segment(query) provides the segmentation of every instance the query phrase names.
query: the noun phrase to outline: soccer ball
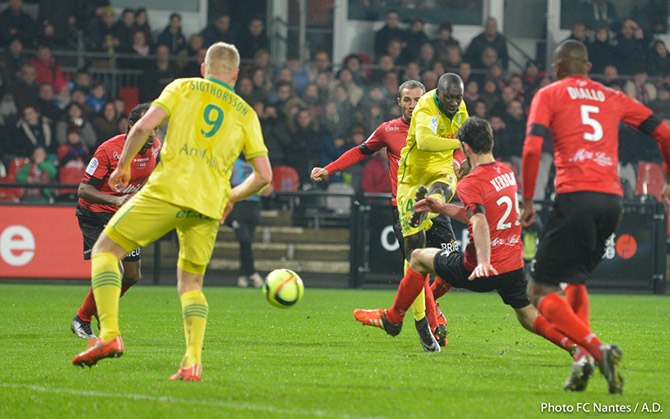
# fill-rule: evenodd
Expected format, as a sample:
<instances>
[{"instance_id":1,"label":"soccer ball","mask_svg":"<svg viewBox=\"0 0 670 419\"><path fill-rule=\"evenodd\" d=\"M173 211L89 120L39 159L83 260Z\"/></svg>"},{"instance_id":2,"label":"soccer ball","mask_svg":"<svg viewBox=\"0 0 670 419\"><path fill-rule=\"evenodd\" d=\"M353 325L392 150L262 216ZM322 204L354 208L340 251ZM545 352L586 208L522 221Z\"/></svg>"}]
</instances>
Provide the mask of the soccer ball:
<instances>
[{"instance_id":1,"label":"soccer ball","mask_svg":"<svg viewBox=\"0 0 670 419\"><path fill-rule=\"evenodd\" d=\"M291 270L287 269L276 269L268 274L263 285L263 292L268 302L273 305L280 308L288 308L299 302L304 293L304 286L302 281L298 274Z\"/></svg>"}]
</instances>

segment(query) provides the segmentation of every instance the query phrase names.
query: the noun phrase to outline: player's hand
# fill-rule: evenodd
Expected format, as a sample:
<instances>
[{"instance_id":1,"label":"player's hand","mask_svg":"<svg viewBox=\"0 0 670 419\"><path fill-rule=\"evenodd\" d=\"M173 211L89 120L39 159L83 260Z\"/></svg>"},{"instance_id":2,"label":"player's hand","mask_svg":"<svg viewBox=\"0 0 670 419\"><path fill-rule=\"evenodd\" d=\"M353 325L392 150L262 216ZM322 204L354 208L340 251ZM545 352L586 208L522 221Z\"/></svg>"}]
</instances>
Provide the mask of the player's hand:
<instances>
[{"instance_id":1,"label":"player's hand","mask_svg":"<svg viewBox=\"0 0 670 419\"><path fill-rule=\"evenodd\" d=\"M666 213L670 210L670 184L666 183L662 191L662 200L664 204Z\"/></svg>"},{"instance_id":2,"label":"player's hand","mask_svg":"<svg viewBox=\"0 0 670 419\"><path fill-rule=\"evenodd\" d=\"M497 270L489 263L479 263L475 268L471 274L467 279L471 281L477 278L488 277L491 275L498 275Z\"/></svg>"},{"instance_id":3,"label":"player's hand","mask_svg":"<svg viewBox=\"0 0 670 419\"><path fill-rule=\"evenodd\" d=\"M232 210L234 206L234 201L230 199L228 201L222 217L220 221L220 225L224 224L225 220Z\"/></svg>"},{"instance_id":4,"label":"player's hand","mask_svg":"<svg viewBox=\"0 0 670 419\"><path fill-rule=\"evenodd\" d=\"M313 182L319 182L325 179L329 176L329 172L325 169L320 167L316 167L312 169L312 171L310 177Z\"/></svg>"},{"instance_id":5,"label":"player's hand","mask_svg":"<svg viewBox=\"0 0 670 419\"><path fill-rule=\"evenodd\" d=\"M413 209L418 212L423 212L427 211L433 213L442 213L442 208L444 204L436 199L429 196L427 196L414 204Z\"/></svg>"},{"instance_id":6,"label":"player's hand","mask_svg":"<svg viewBox=\"0 0 670 419\"><path fill-rule=\"evenodd\" d=\"M130 172L130 168L124 168L120 166L116 166L118 167L113 171L108 180L108 183L111 189L116 192L119 192L127 187L129 183L131 174Z\"/></svg>"},{"instance_id":7,"label":"player's hand","mask_svg":"<svg viewBox=\"0 0 670 419\"><path fill-rule=\"evenodd\" d=\"M525 203L520 217L521 226L526 228L532 226L535 222L535 211L533 207L532 201L529 203Z\"/></svg>"},{"instance_id":8,"label":"player's hand","mask_svg":"<svg viewBox=\"0 0 670 419\"><path fill-rule=\"evenodd\" d=\"M120 207L128 201L135 195L133 194L128 194L124 195L116 197L117 199L117 201L116 206Z\"/></svg>"}]
</instances>

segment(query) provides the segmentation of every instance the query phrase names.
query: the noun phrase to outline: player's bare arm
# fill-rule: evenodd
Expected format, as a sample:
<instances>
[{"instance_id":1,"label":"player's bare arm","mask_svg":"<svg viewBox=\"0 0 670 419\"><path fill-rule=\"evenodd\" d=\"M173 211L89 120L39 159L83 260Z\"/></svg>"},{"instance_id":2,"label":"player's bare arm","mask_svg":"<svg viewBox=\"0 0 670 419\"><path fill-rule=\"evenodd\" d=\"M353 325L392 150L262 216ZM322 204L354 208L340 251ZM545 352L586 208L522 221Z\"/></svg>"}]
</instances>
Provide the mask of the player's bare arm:
<instances>
[{"instance_id":1,"label":"player's bare arm","mask_svg":"<svg viewBox=\"0 0 670 419\"><path fill-rule=\"evenodd\" d=\"M270 162L267 156L258 156L248 160L254 169L253 173L241 183L233 188L225 210L223 216L222 220L225 219L232 209L235 202L248 197L258 192L272 181L272 170Z\"/></svg>"},{"instance_id":2,"label":"player's bare arm","mask_svg":"<svg viewBox=\"0 0 670 419\"><path fill-rule=\"evenodd\" d=\"M102 192L90 184L82 182L78 188L78 197L84 199L85 201L97 204L110 205L120 207L131 198L133 194L128 194L121 196L106 194Z\"/></svg>"},{"instance_id":3,"label":"player's bare arm","mask_svg":"<svg viewBox=\"0 0 670 419\"><path fill-rule=\"evenodd\" d=\"M490 238L489 225L484 213L476 213L469 219L472 226L473 237L476 250L477 260L477 265L471 274L467 279L472 280L476 278L487 277L491 275L498 275L497 270L491 265L490 260L491 255Z\"/></svg>"},{"instance_id":4,"label":"player's bare arm","mask_svg":"<svg viewBox=\"0 0 670 419\"><path fill-rule=\"evenodd\" d=\"M526 228L532 226L535 222L535 211L533 205L533 199L524 199L523 201L524 203L522 212L520 215L520 221L522 226ZM667 192L670 194L670 191Z\"/></svg>"},{"instance_id":5,"label":"player's bare arm","mask_svg":"<svg viewBox=\"0 0 670 419\"><path fill-rule=\"evenodd\" d=\"M326 179L330 174L329 173L325 168L318 167L314 167L312 170L310 177L313 182L319 182Z\"/></svg>"},{"instance_id":6,"label":"player's bare arm","mask_svg":"<svg viewBox=\"0 0 670 419\"><path fill-rule=\"evenodd\" d=\"M445 204L434 198L427 196L423 200L419 201L413 206L416 211L428 211L428 212L444 214L463 223L467 223L467 217L465 209L463 207L453 204Z\"/></svg>"},{"instance_id":7,"label":"player's bare arm","mask_svg":"<svg viewBox=\"0 0 670 419\"><path fill-rule=\"evenodd\" d=\"M108 182L113 191L118 191L124 189L128 184L131 176L130 169L130 165L135 155L141 150L149 136L156 126L160 125L168 116L165 110L160 107L152 105L147 112L131 129L128 135L117 167L110 176Z\"/></svg>"}]
</instances>

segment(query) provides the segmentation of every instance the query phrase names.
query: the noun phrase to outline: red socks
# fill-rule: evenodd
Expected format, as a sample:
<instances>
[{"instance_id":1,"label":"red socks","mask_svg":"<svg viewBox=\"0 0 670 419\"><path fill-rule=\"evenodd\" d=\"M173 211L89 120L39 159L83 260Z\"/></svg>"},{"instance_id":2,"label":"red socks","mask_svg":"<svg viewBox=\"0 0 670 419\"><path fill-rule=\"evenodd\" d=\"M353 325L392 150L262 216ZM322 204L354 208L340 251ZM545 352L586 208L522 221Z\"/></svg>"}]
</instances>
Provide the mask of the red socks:
<instances>
[{"instance_id":1,"label":"red socks","mask_svg":"<svg viewBox=\"0 0 670 419\"><path fill-rule=\"evenodd\" d=\"M429 277L427 275L424 283L425 305L425 314L428 320L430 327L431 331L434 331L438 324L436 307L435 306L435 302L429 281Z\"/></svg>"},{"instance_id":2,"label":"red socks","mask_svg":"<svg viewBox=\"0 0 670 419\"><path fill-rule=\"evenodd\" d=\"M590 326L589 311L589 299L586 287L585 285L572 284L568 284L563 291L567 301L575 313L585 325Z\"/></svg>"},{"instance_id":3,"label":"red socks","mask_svg":"<svg viewBox=\"0 0 670 419\"><path fill-rule=\"evenodd\" d=\"M441 278L436 276L435 280L432 285L431 288L433 295L434 300L437 300L451 290L452 286L451 284L445 281Z\"/></svg>"},{"instance_id":4,"label":"red socks","mask_svg":"<svg viewBox=\"0 0 670 419\"><path fill-rule=\"evenodd\" d=\"M424 287L428 276L420 274L412 270L409 266L405 275L399 285L395 300L393 306L387 310L387 316L390 321L394 323L398 323L403 321L406 312Z\"/></svg>"},{"instance_id":5,"label":"red socks","mask_svg":"<svg viewBox=\"0 0 670 419\"><path fill-rule=\"evenodd\" d=\"M540 315L536 319L533 325L533 329L535 333L543 337L563 349L568 350L574 343L571 339L566 336L549 323L549 321L544 317Z\"/></svg>"},{"instance_id":6,"label":"red socks","mask_svg":"<svg viewBox=\"0 0 670 419\"><path fill-rule=\"evenodd\" d=\"M593 355L597 362L602 362L602 353L600 349L602 343L583 321L577 316L570 305L556 293L552 293L543 297L538 307L538 309L541 313L555 328L559 329L578 344L587 349Z\"/></svg>"},{"instance_id":7,"label":"red socks","mask_svg":"<svg viewBox=\"0 0 670 419\"><path fill-rule=\"evenodd\" d=\"M84 302L78 311L77 314L82 321L90 322L93 316L97 311L97 306L94 297L93 292L91 288ZM122 285L121 292L120 296L123 296L130 286Z\"/></svg>"}]
</instances>

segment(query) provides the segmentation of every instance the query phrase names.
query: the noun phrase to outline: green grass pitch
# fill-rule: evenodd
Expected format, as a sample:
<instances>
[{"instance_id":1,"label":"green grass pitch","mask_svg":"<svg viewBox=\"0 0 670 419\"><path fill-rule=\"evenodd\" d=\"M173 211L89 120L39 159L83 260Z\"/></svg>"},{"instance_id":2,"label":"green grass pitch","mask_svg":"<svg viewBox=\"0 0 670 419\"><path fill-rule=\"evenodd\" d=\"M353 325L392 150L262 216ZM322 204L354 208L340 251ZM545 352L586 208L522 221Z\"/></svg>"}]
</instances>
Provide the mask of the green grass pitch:
<instances>
[{"instance_id":1,"label":"green grass pitch","mask_svg":"<svg viewBox=\"0 0 670 419\"><path fill-rule=\"evenodd\" d=\"M121 301L121 325L127 353L120 359L103 360L93 368L74 368L70 359L87 345L69 331L69 322L87 292L86 286L1 284L0 293L0 417L117 417L282 417L384 418L433 417L540 417L542 403L575 405L579 402L626 405L659 403L666 417L670 412L670 368L668 316L670 301L667 297L631 295L592 295L591 302L592 327L605 341L619 344L625 350L622 371L626 382L624 395L607 395L606 383L597 371L584 394L565 393L561 388L572 364L568 354L520 327L511 309L504 305L497 294L450 293L441 299L441 306L449 320L449 346L437 355L421 351L410 314L403 333L393 339L378 329L359 325L353 318L352 309L387 307L393 302L394 291L307 289L302 302L284 311L268 305L259 289L206 288L210 312L205 340L202 383L171 382L166 379L177 370L184 348L181 311L175 287L134 287Z\"/></svg>"}]
</instances>

